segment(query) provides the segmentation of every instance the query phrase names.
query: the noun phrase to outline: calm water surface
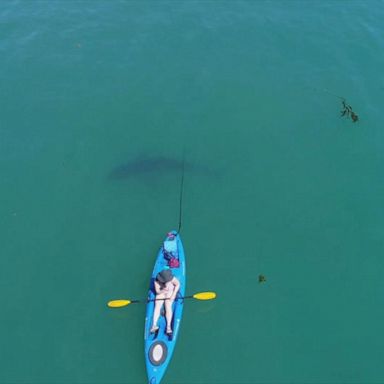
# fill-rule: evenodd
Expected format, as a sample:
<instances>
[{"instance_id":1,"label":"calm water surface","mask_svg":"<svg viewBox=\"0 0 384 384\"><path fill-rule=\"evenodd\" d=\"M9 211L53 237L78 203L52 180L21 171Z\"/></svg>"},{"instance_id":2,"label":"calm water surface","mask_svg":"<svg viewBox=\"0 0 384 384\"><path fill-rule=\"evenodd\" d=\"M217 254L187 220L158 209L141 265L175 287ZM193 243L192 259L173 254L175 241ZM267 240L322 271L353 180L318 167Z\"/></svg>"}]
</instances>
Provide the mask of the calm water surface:
<instances>
[{"instance_id":1,"label":"calm water surface","mask_svg":"<svg viewBox=\"0 0 384 384\"><path fill-rule=\"evenodd\" d=\"M188 293L216 290L219 299L208 302L189 301L185 308L181 334L163 384L384 383L383 347L384 201L384 120L381 111L384 89L382 70L384 66L384 1L57 1L2 1L0 8L0 166L1 176L0 341L0 383L121 383L138 384L146 381L143 351L144 306L135 305L119 310L109 310L104 303L113 298L144 298L156 253L165 233L178 225L180 162L184 146L188 163L185 178L182 234L188 263ZM357 123L340 116L341 100L343 96L360 118ZM117 168L127 170L123 177L110 177ZM267 282L258 284L258 274L265 274Z\"/></svg>"}]
</instances>

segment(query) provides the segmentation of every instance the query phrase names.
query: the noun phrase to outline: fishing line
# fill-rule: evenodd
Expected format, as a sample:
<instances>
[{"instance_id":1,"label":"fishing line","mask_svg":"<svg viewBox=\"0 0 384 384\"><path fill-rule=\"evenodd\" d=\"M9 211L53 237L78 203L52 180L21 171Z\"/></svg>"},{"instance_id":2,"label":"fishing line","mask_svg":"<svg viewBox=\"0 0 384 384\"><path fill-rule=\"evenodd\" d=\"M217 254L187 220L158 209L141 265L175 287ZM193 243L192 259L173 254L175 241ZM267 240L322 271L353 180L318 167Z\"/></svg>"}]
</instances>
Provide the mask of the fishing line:
<instances>
[{"instance_id":1,"label":"fishing line","mask_svg":"<svg viewBox=\"0 0 384 384\"><path fill-rule=\"evenodd\" d=\"M345 98L335 94L326 89L327 88L321 89L313 87L312 89L318 92L324 92L328 94L338 98L342 100L345 100Z\"/></svg>"},{"instance_id":2,"label":"fishing line","mask_svg":"<svg viewBox=\"0 0 384 384\"><path fill-rule=\"evenodd\" d=\"M182 224L182 206L184 183L184 179L185 161L185 148L183 151L182 171L180 186L179 205L179 224L177 232L178 233L180 232Z\"/></svg>"}]
</instances>

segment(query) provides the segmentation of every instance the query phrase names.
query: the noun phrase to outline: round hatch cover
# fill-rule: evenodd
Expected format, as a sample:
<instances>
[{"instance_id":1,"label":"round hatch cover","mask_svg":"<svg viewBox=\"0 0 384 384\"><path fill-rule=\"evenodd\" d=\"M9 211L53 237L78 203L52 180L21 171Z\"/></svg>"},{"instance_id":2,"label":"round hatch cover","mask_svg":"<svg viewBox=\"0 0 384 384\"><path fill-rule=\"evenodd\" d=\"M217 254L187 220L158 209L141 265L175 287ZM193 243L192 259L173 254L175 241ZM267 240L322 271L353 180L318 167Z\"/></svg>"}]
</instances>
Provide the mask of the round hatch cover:
<instances>
[{"instance_id":1,"label":"round hatch cover","mask_svg":"<svg viewBox=\"0 0 384 384\"><path fill-rule=\"evenodd\" d=\"M162 341L155 341L151 346L148 353L150 362L154 365L158 366L159 365L160 365L166 360L167 356L167 348L166 344Z\"/></svg>"}]
</instances>

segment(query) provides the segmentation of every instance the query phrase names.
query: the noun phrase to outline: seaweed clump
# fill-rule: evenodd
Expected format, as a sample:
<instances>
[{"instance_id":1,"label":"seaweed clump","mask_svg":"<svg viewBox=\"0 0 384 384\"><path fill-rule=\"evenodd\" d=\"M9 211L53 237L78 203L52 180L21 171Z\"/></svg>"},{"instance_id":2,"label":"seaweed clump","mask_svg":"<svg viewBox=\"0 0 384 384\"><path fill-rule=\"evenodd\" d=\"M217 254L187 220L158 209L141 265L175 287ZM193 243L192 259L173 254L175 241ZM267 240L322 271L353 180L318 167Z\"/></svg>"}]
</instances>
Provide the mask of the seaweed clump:
<instances>
[{"instance_id":1,"label":"seaweed clump","mask_svg":"<svg viewBox=\"0 0 384 384\"><path fill-rule=\"evenodd\" d=\"M353 123L357 122L359 119L358 115L354 112L353 113L352 107L348 104L347 104L345 99L342 99L342 107L341 114L342 118L344 116L349 117L352 119Z\"/></svg>"}]
</instances>

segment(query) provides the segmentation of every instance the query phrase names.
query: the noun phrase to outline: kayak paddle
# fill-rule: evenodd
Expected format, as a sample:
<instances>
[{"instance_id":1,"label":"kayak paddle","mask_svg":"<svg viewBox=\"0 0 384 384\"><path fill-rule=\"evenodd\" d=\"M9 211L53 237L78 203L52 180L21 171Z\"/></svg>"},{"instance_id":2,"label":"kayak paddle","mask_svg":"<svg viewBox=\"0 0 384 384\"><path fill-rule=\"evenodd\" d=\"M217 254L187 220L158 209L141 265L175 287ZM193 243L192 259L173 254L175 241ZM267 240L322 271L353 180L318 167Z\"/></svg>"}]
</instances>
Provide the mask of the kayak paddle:
<instances>
[{"instance_id":1,"label":"kayak paddle","mask_svg":"<svg viewBox=\"0 0 384 384\"><path fill-rule=\"evenodd\" d=\"M190 296L178 297L176 300L193 298L199 300L210 300L216 298L216 293L214 292L201 292ZM130 304L147 302L149 301L138 300L111 300L113 301L109 301L107 305L112 308L124 307ZM168 299L152 299L152 300L148 300L150 301L166 300Z\"/></svg>"}]
</instances>

